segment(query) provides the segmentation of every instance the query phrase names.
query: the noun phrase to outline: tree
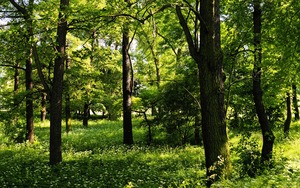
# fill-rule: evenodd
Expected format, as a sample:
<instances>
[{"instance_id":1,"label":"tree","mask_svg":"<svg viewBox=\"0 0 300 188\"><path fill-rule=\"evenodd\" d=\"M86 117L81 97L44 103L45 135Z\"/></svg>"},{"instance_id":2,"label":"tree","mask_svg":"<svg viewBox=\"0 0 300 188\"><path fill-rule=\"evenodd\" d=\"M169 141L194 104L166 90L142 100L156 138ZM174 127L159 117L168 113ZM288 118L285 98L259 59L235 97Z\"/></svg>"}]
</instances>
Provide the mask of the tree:
<instances>
[{"instance_id":1,"label":"tree","mask_svg":"<svg viewBox=\"0 0 300 188\"><path fill-rule=\"evenodd\" d=\"M284 124L284 132L285 136L288 136L290 128L291 121L292 117L291 102L291 97L289 92L288 91L286 98L287 115L286 120Z\"/></svg>"},{"instance_id":2,"label":"tree","mask_svg":"<svg viewBox=\"0 0 300 188\"><path fill-rule=\"evenodd\" d=\"M61 132L62 110L62 101L63 85L64 65L66 58L66 38L68 27L67 20L66 15L67 17L67 9L69 5L69 0L60 0L60 5L58 22L57 31L57 38L56 40L57 44L56 49L58 53L55 59L54 66L53 84L50 93L50 165L56 165L62 161L61 140Z\"/></svg>"},{"instance_id":3,"label":"tree","mask_svg":"<svg viewBox=\"0 0 300 188\"><path fill-rule=\"evenodd\" d=\"M27 9L23 7L20 6L16 1L12 0L10 0L11 4L22 14L26 24L27 33L26 38L27 46L27 51L26 70L25 68L26 77L25 75L26 81L26 89L27 93L26 100L26 140L27 140L31 143L35 142L34 141L34 134L33 113L33 103L32 94L31 94L33 86L32 77L32 48L31 41L33 36L32 19L31 19L33 8L34 0L30 0Z\"/></svg>"},{"instance_id":4,"label":"tree","mask_svg":"<svg viewBox=\"0 0 300 188\"><path fill-rule=\"evenodd\" d=\"M131 100L132 92L132 87L131 68L131 63L129 53L130 44L129 39L129 29L127 23L124 23L123 28L123 34L122 32L123 38L122 42L122 46L123 66L122 64L123 70L123 143L126 144L133 144L132 122L131 116L132 116L131 108L132 104ZM128 2L129 4L129 1L125 1Z\"/></svg>"},{"instance_id":5,"label":"tree","mask_svg":"<svg viewBox=\"0 0 300 188\"><path fill-rule=\"evenodd\" d=\"M208 186L214 181L224 175L225 176L229 175L231 167L228 140L226 130L224 101L224 75L222 71L223 61L220 39L220 13L219 0L202 0L200 1L195 1L196 8L189 5L190 9L195 15L195 36L197 36L198 29L200 21L200 45L198 44L199 40L197 37L193 38L191 32L179 6L176 6L176 10L179 21L184 31L191 55L197 64L199 70L200 92L202 123L203 145L204 143L206 166L208 179Z\"/></svg>"},{"instance_id":6,"label":"tree","mask_svg":"<svg viewBox=\"0 0 300 188\"><path fill-rule=\"evenodd\" d=\"M262 156L262 161L267 161L271 159L272 157L272 153L273 145L275 137L269 125L267 117L262 99L261 78L262 71L261 67L262 59L261 34L262 23L261 20L262 12L261 5L261 1L259 0L254 0L253 3L254 8L253 15L253 25L254 23L253 32L254 39L253 37L254 51L254 66L252 78L253 78L253 95L256 111L258 117L262 132L263 138Z\"/></svg>"}]
</instances>

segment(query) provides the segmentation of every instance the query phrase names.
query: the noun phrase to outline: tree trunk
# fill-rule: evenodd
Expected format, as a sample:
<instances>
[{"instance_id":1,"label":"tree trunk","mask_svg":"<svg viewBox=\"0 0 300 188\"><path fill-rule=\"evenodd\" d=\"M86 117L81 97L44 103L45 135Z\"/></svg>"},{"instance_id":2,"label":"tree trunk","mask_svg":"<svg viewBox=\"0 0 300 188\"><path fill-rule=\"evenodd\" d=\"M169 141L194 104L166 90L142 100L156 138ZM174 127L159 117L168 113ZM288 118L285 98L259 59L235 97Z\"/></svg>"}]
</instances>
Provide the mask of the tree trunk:
<instances>
[{"instance_id":1,"label":"tree trunk","mask_svg":"<svg viewBox=\"0 0 300 188\"><path fill-rule=\"evenodd\" d=\"M207 183L210 184L215 180L213 176L218 176L215 178L220 178L222 174L226 176L231 169L228 139L226 131L224 97L224 76L222 71L223 65L223 57L220 44L220 23L219 4L219 0L200 0L200 14L204 20L200 22L200 61L198 61L200 84L200 93L202 117L202 127L203 141L205 152L207 175L210 181Z\"/></svg>"},{"instance_id":2,"label":"tree trunk","mask_svg":"<svg viewBox=\"0 0 300 188\"><path fill-rule=\"evenodd\" d=\"M33 112L33 106L32 91L33 87L32 76L32 48L30 48L28 55L29 55L28 59L26 61L26 70L25 74L26 80L26 93L27 91L26 98L26 140L27 140L31 143L35 142L34 141L34 131Z\"/></svg>"},{"instance_id":3,"label":"tree trunk","mask_svg":"<svg viewBox=\"0 0 300 188\"><path fill-rule=\"evenodd\" d=\"M129 31L128 27L124 24L123 35L122 47L123 63L123 112L123 143L126 144L133 144L132 122L132 115L131 108L132 104L131 100L132 92L132 81L130 71L131 64L129 54Z\"/></svg>"},{"instance_id":4,"label":"tree trunk","mask_svg":"<svg viewBox=\"0 0 300 188\"><path fill-rule=\"evenodd\" d=\"M84 127L88 127L89 112L90 111L89 104L87 102L84 104L84 108L83 121L83 125Z\"/></svg>"},{"instance_id":5,"label":"tree trunk","mask_svg":"<svg viewBox=\"0 0 300 188\"><path fill-rule=\"evenodd\" d=\"M63 82L64 68L64 64L66 57L66 39L67 31L68 27L65 13L64 13L66 9L69 5L69 0L60 0L60 6L59 19L57 31L57 44L56 49L58 53L57 57L55 58L54 69L53 85L50 94L50 165L56 165L62 161L61 138L61 132L62 110L62 104Z\"/></svg>"},{"instance_id":6,"label":"tree trunk","mask_svg":"<svg viewBox=\"0 0 300 188\"><path fill-rule=\"evenodd\" d=\"M293 95L293 103L295 114L295 119L296 121L299 120L300 117L299 112L298 102L297 95L297 88L296 84L294 84L292 85Z\"/></svg>"},{"instance_id":7,"label":"tree trunk","mask_svg":"<svg viewBox=\"0 0 300 188\"><path fill-rule=\"evenodd\" d=\"M71 115L70 98L70 84L68 78L66 78L65 91L66 91L65 94L65 117L66 127L66 131L68 134L71 130ZM67 72L70 68L70 58L67 58L66 61L66 70Z\"/></svg>"},{"instance_id":8,"label":"tree trunk","mask_svg":"<svg viewBox=\"0 0 300 188\"><path fill-rule=\"evenodd\" d=\"M176 7L176 11L187 40L189 49L191 55L198 65L199 72L200 90L201 109L202 121L202 132L205 155L207 174L208 180L207 185L209 186L216 180L222 177L227 177L231 171L231 166L229 148L225 119L224 96L224 76L222 71L223 65L223 60L220 42L220 23L219 0L200 0L200 14L195 15L199 23L200 21L200 49L199 51L197 37L194 40L184 17L182 14L179 6Z\"/></svg>"},{"instance_id":9,"label":"tree trunk","mask_svg":"<svg viewBox=\"0 0 300 188\"><path fill-rule=\"evenodd\" d=\"M292 117L290 116L292 116L291 107L291 98L290 93L287 93L286 102L287 111L287 115L286 120L284 124L284 132L285 136L288 136L290 128L291 121Z\"/></svg>"},{"instance_id":10,"label":"tree trunk","mask_svg":"<svg viewBox=\"0 0 300 188\"><path fill-rule=\"evenodd\" d=\"M272 157L272 153L273 145L275 137L269 125L269 124L262 99L263 91L262 93L261 84L261 71L262 73L261 66L262 59L261 36L261 17L262 13L261 8L261 4L260 0L255 0L253 1L254 5L253 19L254 27L254 45L255 49L254 60L254 66L252 78L253 78L253 94L256 111L259 121L262 132L263 138L262 156L261 154L262 161L267 161L271 159Z\"/></svg>"},{"instance_id":11,"label":"tree trunk","mask_svg":"<svg viewBox=\"0 0 300 188\"><path fill-rule=\"evenodd\" d=\"M26 140L27 140L31 143L35 142L34 141L34 135L33 108L33 100L32 91L33 87L32 74L32 66L33 56L32 52L33 52L32 44L30 44L30 40L32 39L33 35L33 25L32 21L30 17L33 13L33 8L34 0L30 0L29 3L28 10L28 14L29 14L26 19L27 25L28 34L27 39L28 51L27 56L28 54L28 58L26 61L25 79L26 79L26 129Z\"/></svg>"},{"instance_id":12,"label":"tree trunk","mask_svg":"<svg viewBox=\"0 0 300 188\"><path fill-rule=\"evenodd\" d=\"M41 111L40 111L41 113L40 118L43 123L45 122L46 118L47 109L46 106L47 95L44 91L41 95Z\"/></svg>"}]
</instances>

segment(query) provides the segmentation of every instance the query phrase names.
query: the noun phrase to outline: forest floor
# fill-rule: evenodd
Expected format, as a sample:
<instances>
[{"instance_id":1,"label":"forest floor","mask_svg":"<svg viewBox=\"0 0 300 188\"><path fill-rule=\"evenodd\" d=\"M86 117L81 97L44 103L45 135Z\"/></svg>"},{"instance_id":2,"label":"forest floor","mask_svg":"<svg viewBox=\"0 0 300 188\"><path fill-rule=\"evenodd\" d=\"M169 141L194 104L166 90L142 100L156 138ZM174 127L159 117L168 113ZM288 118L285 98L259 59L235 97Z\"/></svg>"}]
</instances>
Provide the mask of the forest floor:
<instances>
[{"instance_id":1,"label":"forest floor","mask_svg":"<svg viewBox=\"0 0 300 188\"><path fill-rule=\"evenodd\" d=\"M68 187L73 188L78 187L82 188L105 187L111 188L118 187L143 187L147 188L166 187L205 187L205 164L203 147L189 145L176 147L155 144L150 146L146 145L146 127L140 126L138 121L134 121L134 135L135 145L130 147L122 145L122 122L110 122L103 120L99 121L91 121L88 128L80 127L81 122L74 121L72 133L62 133L63 147L63 162L53 168L48 164L49 158L49 129L48 122L44 125L37 123L35 128L36 142L32 145L27 143L19 144L14 144L8 141L4 135L0 132L0 187L48 187L63 188ZM233 131L229 131L231 147L231 157L233 165L233 174L231 178L217 182L211 187L296 187L300 187L300 125L295 123L291 127L290 138L285 138L280 130L275 131L276 139L274 150L273 161L270 168L260 168L258 162L261 145L261 137L258 131L252 134L241 134Z\"/></svg>"}]
</instances>

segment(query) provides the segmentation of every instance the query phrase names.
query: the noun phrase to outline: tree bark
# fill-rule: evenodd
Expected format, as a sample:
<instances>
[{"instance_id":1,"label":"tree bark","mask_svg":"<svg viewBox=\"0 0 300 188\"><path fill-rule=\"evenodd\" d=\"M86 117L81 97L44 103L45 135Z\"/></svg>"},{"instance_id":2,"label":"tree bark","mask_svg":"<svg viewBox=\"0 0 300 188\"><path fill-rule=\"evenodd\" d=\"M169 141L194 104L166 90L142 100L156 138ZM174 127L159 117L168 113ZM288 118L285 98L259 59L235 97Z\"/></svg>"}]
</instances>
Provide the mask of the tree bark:
<instances>
[{"instance_id":1,"label":"tree bark","mask_svg":"<svg viewBox=\"0 0 300 188\"><path fill-rule=\"evenodd\" d=\"M60 6L58 23L57 34L57 44L56 49L58 53L56 59L55 57L53 83L52 88L50 92L50 165L56 165L62 161L61 138L61 132L62 110L62 104L63 82L64 68L64 64L66 57L66 38L68 27L66 17L66 12L65 14L66 9L69 5L69 0L60 0Z\"/></svg>"},{"instance_id":2,"label":"tree bark","mask_svg":"<svg viewBox=\"0 0 300 188\"><path fill-rule=\"evenodd\" d=\"M275 137L269 125L262 98L263 92L261 88L261 72L262 74L261 65L262 59L261 36L261 30L262 26L261 21L261 17L262 13L261 8L261 1L259 0L255 0L253 1L254 5L253 20L254 26L254 45L255 49L254 60L254 66L252 78L253 78L253 95L256 111L259 121L262 132L263 138L263 144L261 157L262 161L269 161L272 157L273 144L274 142Z\"/></svg>"},{"instance_id":3,"label":"tree bark","mask_svg":"<svg viewBox=\"0 0 300 188\"><path fill-rule=\"evenodd\" d=\"M291 110L292 112L291 105L291 98L290 93L287 93L286 102L287 111L287 115L286 120L284 124L284 132L285 136L288 136L290 128L291 121L292 117L292 113Z\"/></svg>"},{"instance_id":4,"label":"tree bark","mask_svg":"<svg viewBox=\"0 0 300 188\"><path fill-rule=\"evenodd\" d=\"M299 111L298 103L297 94L297 88L296 84L294 84L292 85L293 95L293 102L295 119L297 122L300 118Z\"/></svg>"},{"instance_id":5,"label":"tree bark","mask_svg":"<svg viewBox=\"0 0 300 188\"><path fill-rule=\"evenodd\" d=\"M222 173L229 173L231 167L230 163L228 139L226 131L224 99L224 78L222 70L223 66L223 60L220 42L220 25L219 4L219 0L200 0L200 14L203 19L200 23L200 61L198 61L200 84L200 93L202 117L202 126L203 142L205 150L206 166L208 179L209 177L208 185L215 181L215 175L218 180Z\"/></svg>"},{"instance_id":6,"label":"tree bark","mask_svg":"<svg viewBox=\"0 0 300 188\"><path fill-rule=\"evenodd\" d=\"M207 173L208 180L207 185L209 186L216 180L222 177L226 177L230 174L231 166L228 139L226 130L224 100L224 77L222 69L223 65L223 61L220 40L220 23L219 0L200 0L200 13L196 11L196 17L200 25L200 50L198 47L197 37L193 39L188 26L182 14L179 6L176 7L177 16L185 34L187 40L190 53L193 58L198 65L200 86L200 92L202 123L202 131Z\"/></svg>"},{"instance_id":7,"label":"tree bark","mask_svg":"<svg viewBox=\"0 0 300 188\"><path fill-rule=\"evenodd\" d=\"M34 38L33 37L33 28L31 16L33 12L33 8L34 0L30 0L29 2L28 11L28 15L26 19L27 24L28 36L27 43L29 48L28 51L27 56L28 54L28 58L26 61L26 69L25 73L26 83L26 130L26 140L27 140L31 143L35 142L34 141L34 127L33 106L33 102L32 91L33 87L32 74L32 65L33 59L32 61L33 56L32 51L33 51L32 44L30 44L30 39Z\"/></svg>"},{"instance_id":8,"label":"tree bark","mask_svg":"<svg viewBox=\"0 0 300 188\"><path fill-rule=\"evenodd\" d=\"M130 71L131 71L130 67L131 67L130 63L129 50L129 31L128 27L124 25L123 34L122 48L123 62L123 67L122 65L123 71L123 143L126 144L133 144L132 122L132 115L131 108L132 104L131 100L132 92L132 85L131 80L132 82Z\"/></svg>"}]
</instances>

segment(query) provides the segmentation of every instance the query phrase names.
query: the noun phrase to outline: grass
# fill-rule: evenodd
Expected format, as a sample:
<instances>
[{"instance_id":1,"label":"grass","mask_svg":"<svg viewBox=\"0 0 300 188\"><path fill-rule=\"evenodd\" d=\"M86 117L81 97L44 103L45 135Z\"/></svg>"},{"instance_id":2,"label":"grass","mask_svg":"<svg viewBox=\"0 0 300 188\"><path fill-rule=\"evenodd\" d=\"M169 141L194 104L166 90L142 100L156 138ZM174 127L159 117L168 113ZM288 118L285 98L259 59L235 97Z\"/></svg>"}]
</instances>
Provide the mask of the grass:
<instances>
[{"instance_id":1,"label":"grass","mask_svg":"<svg viewBox=\"0 0 300 188\"><path fill-rule=\"evenodd\" d=\"M134 135L135 145L129 147L122 144L122 122L110 122L102 120L100 121L91 121L88 128L83 128L78 121L73 122L73 130L69 134L65 133L62 134L63 146L63 162L55 167L51 167L48 163L49 159L49 145L48 141L49 137L49 130L48 123L45 125L36 125L36 143L32 145L27 143L19 144L11 144L4 135L0 133L0 138L3 142L0 143L0 187L86 187L90 188L99 187L204 187L205 177L205 169L204 152L202 147L188 145L179 147L173 147L166 145L160 145L146 146L146 129L138 125L138 121L134 121ZM234 132L230 132L231 151L234 170L233 176L227 180L222 180L214 184L212 187L300 187L300 152L298 148L300 142L299 125L293 123L290 138L283 138L280 130L276 131L277 138L274 148L274 167L268 170L264 169L253 178L241 175L241 164L239 164L239 146L242 135L234 135ZM252 134L252 140L256 140L260 141L260 135L258 131L257 133ZM258 148L252 148L253 150L260 149L260 142L258 142ZM248 141L244 143L251 146Z\"/></svg>"}]
</instances>

